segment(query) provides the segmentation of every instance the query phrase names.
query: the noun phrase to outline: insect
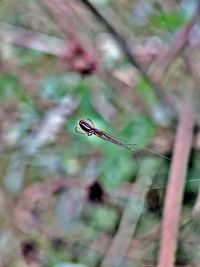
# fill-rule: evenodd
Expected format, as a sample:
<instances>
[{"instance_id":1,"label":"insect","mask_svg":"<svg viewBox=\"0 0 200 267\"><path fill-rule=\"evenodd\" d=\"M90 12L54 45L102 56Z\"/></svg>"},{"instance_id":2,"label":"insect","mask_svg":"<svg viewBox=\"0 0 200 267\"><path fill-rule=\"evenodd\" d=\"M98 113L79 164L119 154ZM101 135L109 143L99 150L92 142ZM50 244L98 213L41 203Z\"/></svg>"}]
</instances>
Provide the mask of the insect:
<instances>
[{"instance_id":1,"label":"insect","mask_svg":"<svg viewBox=\"0 0 200 267\"><path fill-rule=\"evenodd\" d=\"M128 143L124 143L125 140L124 140L102 130L96 127L92 120L88 119L87 120L83 118L81 114L77 111L76 111L80 117L81 118L78 122L79 127L83 130L83 132L79 131L76 126L75 129L77 133L85 135L85 134L89 136L94 135L102 139L112 143L119 146L124 147L129 150L135 152L137 151L129 147L131 145L136 145L134 144ZM168 160L172 160L171 159L153 150L147 148L143 148L148 151L164 158Z\"/></svg>"}]
</instances>

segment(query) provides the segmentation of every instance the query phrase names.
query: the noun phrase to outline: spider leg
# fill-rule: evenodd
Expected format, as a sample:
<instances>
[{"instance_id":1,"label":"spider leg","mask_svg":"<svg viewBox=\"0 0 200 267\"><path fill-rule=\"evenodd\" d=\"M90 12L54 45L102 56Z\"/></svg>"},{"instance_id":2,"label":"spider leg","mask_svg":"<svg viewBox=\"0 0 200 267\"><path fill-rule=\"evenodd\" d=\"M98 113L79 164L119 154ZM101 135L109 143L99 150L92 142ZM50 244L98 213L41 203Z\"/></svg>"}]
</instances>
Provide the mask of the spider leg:
<instances>
[{"instance_id":1,"label":"spider leg","mask_svg":"<svg viewBox=\"0 0 200 267\"><path fill-rule=\"evenodd\" d=\"M83 116L76 110L75 112L78 114L81 119L85 120Z\"/></svg>"},{"instance_id":2,"label":"spider leg","mask_svg":"<svg viewBox=\"0 0 200 267\"><path fill-rule=\"evenodd\" d=\"M86 119L90 122L91 122L92 125L96 128L95 124L93 123L91 119Z\"/></svg>"},{"instance_id":3,"label":"spider leg","mask_svg":"<svg viewBox=\"0 0 200 267\"><path fill-rule=\"evenodd\" d=\"M94 134L94 132L93 131L87 132L82 132L77 129L77 127L75 127L75 131L80 134L86 135L90 136Z\"/></svg>"},{"instance_id":4,"label":"spider leg","mask_svg":"<svg viewBox=\"0 0 200 267\"><path fill-rule=\"evenodd\" d=\"M82 131L77 130L77 127L75 127L75 131L80 134L84 134L82 135L87 134L88 136L88 133L80 132Z\"/></svg>"}]
</instances>

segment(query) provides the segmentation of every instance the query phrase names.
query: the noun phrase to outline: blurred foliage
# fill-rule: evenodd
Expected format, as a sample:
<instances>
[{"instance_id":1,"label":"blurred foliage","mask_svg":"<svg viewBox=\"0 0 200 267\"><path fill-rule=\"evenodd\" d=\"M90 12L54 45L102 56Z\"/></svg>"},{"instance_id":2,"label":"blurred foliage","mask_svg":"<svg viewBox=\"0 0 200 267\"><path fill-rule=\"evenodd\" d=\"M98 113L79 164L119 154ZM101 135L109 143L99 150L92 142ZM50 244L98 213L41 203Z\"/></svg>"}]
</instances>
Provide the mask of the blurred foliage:
<instances>
[{"instance_id":1,"label":"blurred foliage","mask_svg":"<svg viewBox=\"0 0 200 267\"><path fill-rule=\"evenodd\" d=\"M130 194L143 160L151 156L158 160L159 155L154 155L145 150L146 145L159 153L170 156L175 124L153 87L144 79L139 77L137 72L123 54L116 42L96 18L90 16L83 5L78 2L74 7L73 17L75 29L71 29L61 15L69 32L65 32L59 21L41 1L29 0L11 1L5 0L0 3L0 29L6 23L45 34L56 37L62 39L67 52L73 54L70 36L72 30L88 53L85 59L92 60L88 55L92 54L97 62L97 68L93 72L92 66L87 76L83 71L80 58L67 58L48 53L42 52L38 44L38 50L28 48L29 42L24 45L11 44L0 39L0 151L1 155L0 168L1 179L0 204L0 266L5 267L29 266L74 267L99 266L111 244L127 206ZM157 38L161 53L163 47L188 20L192 15L185 6L195 9L196 2L172 1L173 9L168 8L168 1L104 1L90 1L103 12L121 29L131 47L139 46L139 51L145 51L145 44L151 40L155 49L154 37ZM170 162L164 159L153 180L152 184L148 185L148 178L151 174L147 172L147 192L144 211L140 218L130 247L124 259L124 266L143 266L156 265L159 238L158 231L160 224ZM199 188L199 152L195 151L192 156L185 188L184 213L181 223L181 238L177 256L177 264L198 266L200 258L199 249L199 223L191 216ZM135 152L113 144L97 137L77 134L75 128L80 117L75 111L77 109L85 119L91 119L97 127L125 140ZM180 97L180 104L184 91L185 81L191 82L191 77L175 62L173 66L173 74L171 78L164 81L165 87L171 89L170 93ZM73 106L72 111L67 114L61 112L61 104L64 98ZM143 65L151 66L154 57L145 61L145 55L140 58ZM178 76L182 91L175 88ZM91 187L97 180L100 187ZM135 214L141 207L135 207ZM41 43L36 38L34 43ZM19 41L24 39L19 35ZM185 219L190 218L185 225ZM90 196L95 194L94 200Z\"/></svg>"},{"instance_id":2,"label":"blurred foliage","mask_svg":"<svg viewBox=\"0 0 200 267\"><path fill-rule=\"evenodd\" d=\"M182 26L186 20L185 21L185 17L183 13L183 12L178 11L174 10L176 11L164 12L160 12L160 13L153 16L152 15L151 21L153 25L154 26L158 28L171 31L177 28Z\"/></svg>"}]
</instances>

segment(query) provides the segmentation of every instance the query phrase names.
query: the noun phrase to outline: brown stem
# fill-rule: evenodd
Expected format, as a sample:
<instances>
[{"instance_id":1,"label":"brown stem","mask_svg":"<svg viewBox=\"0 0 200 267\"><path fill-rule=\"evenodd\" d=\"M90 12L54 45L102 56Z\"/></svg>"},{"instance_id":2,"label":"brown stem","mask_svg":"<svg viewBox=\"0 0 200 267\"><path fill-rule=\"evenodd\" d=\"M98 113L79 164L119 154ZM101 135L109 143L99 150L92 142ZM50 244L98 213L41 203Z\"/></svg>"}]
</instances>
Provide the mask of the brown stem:
<instances>
[{"instance_id":1,"label":"brown stem","mask_svg":"<svg viewBox=\"0 0 200 267\"><path fill-rule=\"evenodd\" d=\"M149 191L145 189L150 187L153 179L160 166L161 160L149 159L145 159L141 164L139 172L137 181L133 184L129 195L127 204L125 208L116 234L106 255L101 263L101 267L105 267L120 266L120 264L125 257L132 240L132 237L138 224L138 222L144 210L144 205L146 197L147 192ZM149 174L147 179L146 173Z\"/></svg>"},{"instance_id":2,"label":"brown stem","mask_svg":"<svg viewBox=\"0 0 200 267\"><path fill-rule=\"evenodd\" d=\"M125 39L121 34L103 14L99 11L87 0L81 0L88 9L103 23L116 40L121 49L124 53L131 64L139 71L141 75L145 80L154 90L158 98L161 103L163 102L163 105L166 106L167 102L165 105L164 101L168 102L164 92L160 87L159 85L155 84L151 77L141 65L138 61L135 56L130 49Z\"/></svg>"},{"instance_id":3,"label":"brown stem","mask_svg":"<svg viewBox=\"0 0 200 267\"><path fill-rule=\"evenodd\" d=\"M63 57L66 53L66 43L62 40L45 34L30 30L20 27L9 24L4 23L0 23L0 38L5 42L9 43L14 44L39 51L53 55L59 57Z\"/></svg>"},{"instance_id":4,"label":"brown stem","mask_svg":"<svg viewBox=\"0 0 200 267\"><path fill-rule=\"evenodd\" d=\"M177 107L176 102L172 97L166 94L161 88L161 80L167 69L176 56L181 50L184 46L188 39L188 37L195 24L199 21L200 7L200 2L196 12L189 22L187 23L174 39L174 40L168 49L163 53L161 55L157 60L152 68L147 72L140 64L132 52L127 45L126 41L118 31L106 17L100 12L87 0L81 0L93 14L105 25L110 33L112 33L122 50L129 60L132 65L137 68L142 76L154 90L158 97L161 102L165 101L166 104L174 110L177 111Z\"/></svg>"},{"instance_id":5,"label":"brown stem","mask_svg":"<svg viewBox=\"0 0 200 267\"><path fill-rule=\"evenodd\" d=\"M160 249L159 263L158 266L161 267L173 267L175 262L175 258L177 246L178 231L179 225L179 221L181 210L181 205L183 193L184 184L191 147L192 146L193 130L195 122L195 116L193 108L192 96L190 93L190 97L186 96L182 109L180 116L180 120L176 137L174 149L174 154L170 174L169 182L167 190L165 203L164 208Z\"/></svg>"},{"instance_id":6,"label":"brown stem","mask_svg":"<svg viewBox=\"0 0 200 267\"><path fill-rule=\"evenodd\" d=\"M155 83L158 84L160 83L163 76L172 62L185 46L185 45L192 30L198 21L199 19L199 14L198 9L195 14L191 19L181 30L174 38L174 39L165 52L160 55L157 59L153 67L149 69L149 74L152 78Z\"/></svg>"}]
</instances>

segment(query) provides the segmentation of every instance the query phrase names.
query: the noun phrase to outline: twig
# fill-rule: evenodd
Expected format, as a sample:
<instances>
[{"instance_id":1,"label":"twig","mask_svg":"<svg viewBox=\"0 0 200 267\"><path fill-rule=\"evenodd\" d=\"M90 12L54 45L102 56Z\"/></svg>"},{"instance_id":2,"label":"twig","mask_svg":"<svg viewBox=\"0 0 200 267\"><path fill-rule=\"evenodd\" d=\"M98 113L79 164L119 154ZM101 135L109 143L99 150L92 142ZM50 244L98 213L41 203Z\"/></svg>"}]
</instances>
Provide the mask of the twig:
<instances>
[{"instance_id":1,"label":"twig","mask_svg":"<svg viewBox=\"0 0 200 267\"><path fill-rule=\"evenodd\" d=\"M160 89L160 83L163 76L166 70L175 57L180 51L183 47L187 41L192 30L198 21L200 12L200 2L197 8L197 11L191 19L183 28L172 43L165 53L160 56L153 67L148 72L144 70L133 54L130 50L125 40L121 35L115 28L108 19L104 16L87 0L81 0L95 16L99 18L113 35L118 42L121 48L122 49L132 65L137 68L143 77L154 90L159 98L160 102L165 101L167 105L171 107L172 109L176 111L176 104L174 100L169 96L165 94L163 90Z\"/></svg>"},{"instance_id":2,"label":"twig","mask_svg":"<svg viewBox=\"0 0 200 267\"><path fill-rule=\"evenodd\" d=\"M108 22L107 18L104 17L90 2L86 0L82 0L82 1L98 19L102 21L109 31L109 32L113 34L115 38L118 42L122 50L130 61L132 65L138 69L144 77L145 78L148 80L150 79L147 75L146 73L140 65L136 58L134 57L127 44L125 40L117 31L114 26L112 26L110 22Z\"/></svg>"},{"instance_id":3,"label":"twig","mask_svg":"<svg viewBox=\"0 0 200 267\"><path fill-rule=\"evenodd\" d=\"M191 91L189 95L190 96L186 96L182 109L180 116L180 120L176 137L174 149L174 154L170 174L169 182L167 190L165 203L164 207L164 211L162 227L161 242L160 249L159 262L158 267L173 267L175 262L175 258L177 246L178 232L181 209L181 205L183 193L184 183L187 170L187 166L190 152L192 144L193 133L193 129L195 124L195 116L193 108L192 96Z\"/></svg>"},{"instance_id":4,"label":"twig","mask_svg":"<svg viewBox=\"0 0 200 267\"><path fill-rule=\"evenodd\" d=\"M70 1L56 0L47 1L43 0L40 0L42 4L50 10L54 17L57 21L59 26L65 34L65 39L69 38L68 39L68 44L66 47L64 57L65 63L67 67L78 72L83 75L91 74L95 72L98 64L96 56L94 52L91 48L89 44L86 44L81 31L78 25L74 18L71 8Z\"/></svg>"},{"instance_id":5,"label":"twig","mask_svg":"<svg viewBox=\"0 0 200 267\"><path fill-rule=\"evenodd\" d=\"M137 69L145 80L154 90L155 91L160 102L163 102L165 98L166 97L163 97L164 92L156 85L148 74L140 64L129 48L125 40L122 36L115 28L108 19L103 16L88 0L81 0L94 15L106 26L110 33L112 33L114 37L117 41L119 45L131 64Z\"/></svg>"},{"instance_id":6,"label":"twig","mask_svg":"<svg viewBox=\"0 0 200 267\"><path fill-rule=\"evenodd\" d=\"M66 1L60 0L53 0L49 1L41 0L40 1L44 7L48 9L52 14L60 28L65 35L64 37L66 37L66 35L73 35L74 37L76 30L76 24L72 16L68 6L66 3Z\"/></svg>"},{"instance_id":7,"label":"twig","mask_svg":"<svg viewBox=\"0 0 200 267\"><path fill-rule=\"evenodd\" d=\"M22 46L28 48L43 52L59 57L63 57L66 53L66 45L64 41L60 39L41 33L23 28L16 26L4 23L0 23L0 39L4 41L5 42Z\"/></svg>"},{"instance_id":8,"label":"twig","mask_svg":"<svg viewBox=\"0 0 200 267\"><path fill-rule=\"evenodd\" d=\"M152 80L158 85L160 84L164 75L169 67L169 65L173 62L175 58L184 48L188 41L193 30L195 25L198 23L200 14L200 1L199 3L196 12L190 20L183 27L177 34L167 49L162 53L160 55L157 59L155 63L149 68L148 73L151 78L152 76ZM166 94L167 102L168 104L176 110L176 100L173 96L167 95Z\"/></svg>"},{"instance_id":9,"label":"twig","mask_svg":"<svg viewBox=\"0 0 200 267\"><path fill-rule=\"evenodd\" d=\"M196 53L199 53L193 49L190 49L190 50L185 60L188 68L188 70L191 74L194 80L195 86L195 99L199 99L199 83L200 79L199 74L199 65L197 64L198 60L198 57L196 57ZM198 195L192 212L194 217L196 218L200 218L200 186L199 188ZM197 122L199 125L199 119L197 114L197 118L198 122Z\"/></svg>"},{"instance_id":10,"label":"twig","mask_svg":"<svg viewBox=\"0 0 200 267\"><path fill-rule=\"evenodd\" d=\"M164 53L161 53L159 57L157 59L154 65L150 68L148 72L150 76L156 84L160 83L161 80L163 76L172 62L180 51L183 49L186 44L191 33L194 27L199 20L200 11L200 7L199 7L194 15L190 20L178 33L174 38L172 42Z\"/></svg>"},{"instance_id":11,"label":"twig","mask_svg":"<svg viewBox=\"0 0 200 267\"><path fill-rule=\"evenodd\" d=\"M142 162L138 176L137 182L133 184L131 191L128 198L128 202L123 213L121 221L118 230L108 251L106 255L101 264L101 267L121 266L120 263L125 257L130 244L131 244L132 237L134 233L138 223L139 218L143 212L146 195L148 191L146 188L151 186L152 181L160 165L161 160L146 159ZM147 178L147 173L149 174L148 179Z\"/></svg>"}]
</instances>

